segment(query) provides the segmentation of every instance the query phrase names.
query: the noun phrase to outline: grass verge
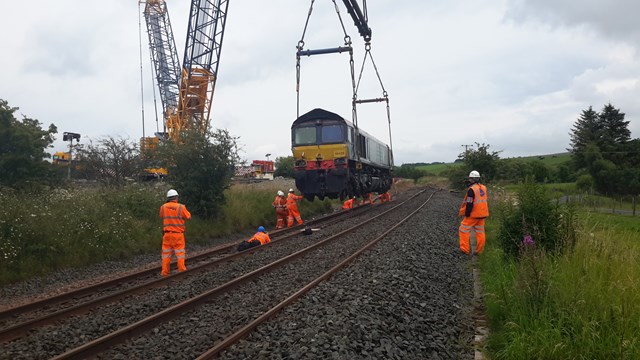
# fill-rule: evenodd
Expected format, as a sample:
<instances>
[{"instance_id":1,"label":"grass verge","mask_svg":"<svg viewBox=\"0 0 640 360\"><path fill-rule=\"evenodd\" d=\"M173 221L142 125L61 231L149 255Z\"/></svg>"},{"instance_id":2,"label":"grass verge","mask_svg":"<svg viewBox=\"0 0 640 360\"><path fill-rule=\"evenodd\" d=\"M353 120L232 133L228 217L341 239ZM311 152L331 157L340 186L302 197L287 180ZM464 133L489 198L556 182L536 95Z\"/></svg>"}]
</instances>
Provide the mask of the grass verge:
<instances>
[{"instance_id":1,"label":"grass verge","mask_svg":"<svg viewBox=\"0 0 640 360\"><path fill-rule=\"evenodd\" d=\"M16 194L5 189L0 189L0 200L4 205L0 211L0 286L60 269L86 266L104 260L122 260L138 254L159 251L162 237L162 222L159 216L159 207L164 201L166 184L143 184L130 186L124 189L92 188L68 190L55 190L45 195L32 195ZM278 184L262 183L234 185L225 192L226 202L223 206L221 216L215 219L202 219L194 218L187 224L187 241L193 243L207 243L210 238L254 228L262 225L271 229L277 220L271 204L276 194ZM330 200L309 202L303 199L299 205L303 219L312 215L331 211L339 202Z\"/></svg>"},{"instance_id":2,"label":"grass verge","mask_svg":"<svg viewBox=\"0 0 640 360\"><path fill-rule=\"evenodd\" d=\"M510 260L504 257L501 248L494 242L488 241L487 248L480 260L487 313L490 320L491 332L487 345L488 356L493 359L640 359L640 292L636 289L640 279L640 225L637 220L629 216L593 213L582 210L579 214L579 235L574 249L555 256L549 255L535 249L523 254L520 261ZM496 227L492 220L487 229L489 239L496 239Z\"/></svg>"}]
</instances>

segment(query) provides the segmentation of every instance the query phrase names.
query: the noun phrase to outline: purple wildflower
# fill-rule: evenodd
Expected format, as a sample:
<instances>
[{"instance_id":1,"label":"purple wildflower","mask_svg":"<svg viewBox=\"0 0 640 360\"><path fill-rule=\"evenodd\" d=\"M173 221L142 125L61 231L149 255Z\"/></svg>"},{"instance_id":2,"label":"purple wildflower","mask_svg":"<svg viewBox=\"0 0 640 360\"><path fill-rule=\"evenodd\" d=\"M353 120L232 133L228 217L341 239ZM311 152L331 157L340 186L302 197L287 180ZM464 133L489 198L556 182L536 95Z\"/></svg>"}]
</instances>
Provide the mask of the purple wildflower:
<instances>
[{"instance_id":1,"label":"purple wildflower","mask_svg":"<svg viewBox=\"0 0 640 360\"><path fill-rule=\"evenodd\" d=\"M535 244L535 243L531 235L527 234L528 235L525 235L522 242L524 246L534 246Z\"/></svg>"}]
</instances>

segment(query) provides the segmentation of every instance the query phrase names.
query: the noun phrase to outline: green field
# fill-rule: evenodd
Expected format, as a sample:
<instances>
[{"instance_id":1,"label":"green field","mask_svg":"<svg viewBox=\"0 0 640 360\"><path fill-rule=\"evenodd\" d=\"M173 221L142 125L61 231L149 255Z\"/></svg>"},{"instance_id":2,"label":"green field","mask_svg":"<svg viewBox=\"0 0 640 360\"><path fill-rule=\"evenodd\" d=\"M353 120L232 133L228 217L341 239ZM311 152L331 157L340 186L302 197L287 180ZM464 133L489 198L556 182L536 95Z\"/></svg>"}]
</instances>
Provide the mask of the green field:
<instances>
[{"instance_id":1,"label":"green field","mask_svg":"<svg viewBox=\"0 0 640 360\"><path fill-rule=\"evenodd\" d=\"M527 162L536 161L541 161L545 165L551 167L555 167L569 162L571 158L570 153L561 153L557 154L540 155L524 157L506 158L500 160L511 161L523 161ZM453 168L460 166L464 163L455 163L451 163L443 163L423 165L416 166L417 169L422 170L434 175L440 175L447 170Z\"/></svg>"}]
</instances>

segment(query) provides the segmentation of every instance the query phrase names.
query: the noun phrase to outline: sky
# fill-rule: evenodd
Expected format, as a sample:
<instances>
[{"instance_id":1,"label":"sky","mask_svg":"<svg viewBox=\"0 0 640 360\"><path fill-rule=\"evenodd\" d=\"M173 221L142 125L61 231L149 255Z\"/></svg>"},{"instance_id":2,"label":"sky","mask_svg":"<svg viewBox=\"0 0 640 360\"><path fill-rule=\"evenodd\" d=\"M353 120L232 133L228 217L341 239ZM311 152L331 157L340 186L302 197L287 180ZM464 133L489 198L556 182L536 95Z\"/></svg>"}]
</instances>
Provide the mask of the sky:
<instances>
[{"instance_id":1,"label":"sky","mask_svg":"<svg viewBox=\"0 0 640 360\"><path fill-rule=\"evenodd\" d=\"M354 46L354 68L356 76L362 71L358 99L377 98L388 92L391 136L384 102L358 105L358 127L393 146L395 165L419 162L453 162L467 145L486 144L503 158L560 153L568 149L571 128L582 111L590 106L599 112L608 102L626 114L632 138L640 137L640 22L640 2L632 0L369 0L367 4L369 24L373 32L370 54L374 61L363 62L363 42L340 0L335 1ZM62 132L81 133L81 144L111 136L137 140L144 134L156 132L153 89L146 28L142 17L142 45L139 37L140 5L134 0L34 0L30 1L3 1L0 5L0 98L21 109L15 115L38 119L45 127L55 123L59 132L51 152L68 149L62 138ZM210 122L213 128L223 128L239 138L242 159L250 160L291 156L290 127L296 116L296 46L301 39L311 0L230 0ZM301 58L300 115L315 108L324 108L351 120L352 89L348 54L330 54ZM304 38L304 49L332 48L344 45L344 34L331 0L316 0ZM181 64L185 43L190 0L166 0Z\"/></svg>"}]
</instances>

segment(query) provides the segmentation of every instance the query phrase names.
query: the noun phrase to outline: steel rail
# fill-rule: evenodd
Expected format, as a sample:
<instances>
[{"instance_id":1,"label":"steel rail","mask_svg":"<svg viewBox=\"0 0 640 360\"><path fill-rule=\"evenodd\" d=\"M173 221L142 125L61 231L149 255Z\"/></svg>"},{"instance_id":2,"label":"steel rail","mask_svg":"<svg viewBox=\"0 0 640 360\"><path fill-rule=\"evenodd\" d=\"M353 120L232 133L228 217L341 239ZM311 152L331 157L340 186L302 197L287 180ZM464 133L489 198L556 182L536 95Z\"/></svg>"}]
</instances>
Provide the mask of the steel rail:
<instances>
[{"instance_id":1,"label":"steel rail","mask_svg":"<svg viewBox=\"0 0 640 360\"><path fill-rule=\"evenodd\" d=\"M364 252L372 247L392 231L393 231L423 208L439 190L437 190L429 196L427 200L414 211L379 236L333 267L291 295L281 302L228 337L218 344L199 356L196 360L212 359L222 351L243 338L259 325L263 323L276 314L286 306L292 303L317 285L331 276L350 263Z\"/></svg>"},{"instance_id":2,"label":"steel rail","mask_svg":"<svg viewBox=\"0 0 640 360\"><path fill-rule=\"evenodd\" d=\"M168 321L187 311L191 310L232 289L256 278L281 266L299 258L315 249L357 229L396 209L427 190L423 189L408 199L385 211L358 224L291 254L262 267L245 274L215 288L170 307L146 318L68 351L53 358L53 360L72 359L85 359L96 355L107 349L154 328L160 324Z\"/></svg>"},{"instance_id":3,"label":"steel rail","mask_svg":"<svg viewBox=\"0 0 640 360\"><path fill-rule=\"evenodd\" d=\"M103 291L130 281L159 273L161 269L161 265L149 269L137 271L124 276L80 288L67 292L4 310L0 312L0 321L17 316L24 313L65 302L72 299L77 299L99 291ZM371 207L361 206L350 211L343 211L334 213L311 220L301 225L297 225L291 228L287 228L276 230L269 233L273 236L285 234L296 231L305 226L321 223L343 215L354 215L364 211L360 209L370 208ZM219 245L197 255L192 256L187 259L190 261L199 261L237 246L238 241ZM173 275L162 279L168 281L173 279ZM0 341L2 341L2 331L0 331Z\"/></svg>"}]
</instances>

